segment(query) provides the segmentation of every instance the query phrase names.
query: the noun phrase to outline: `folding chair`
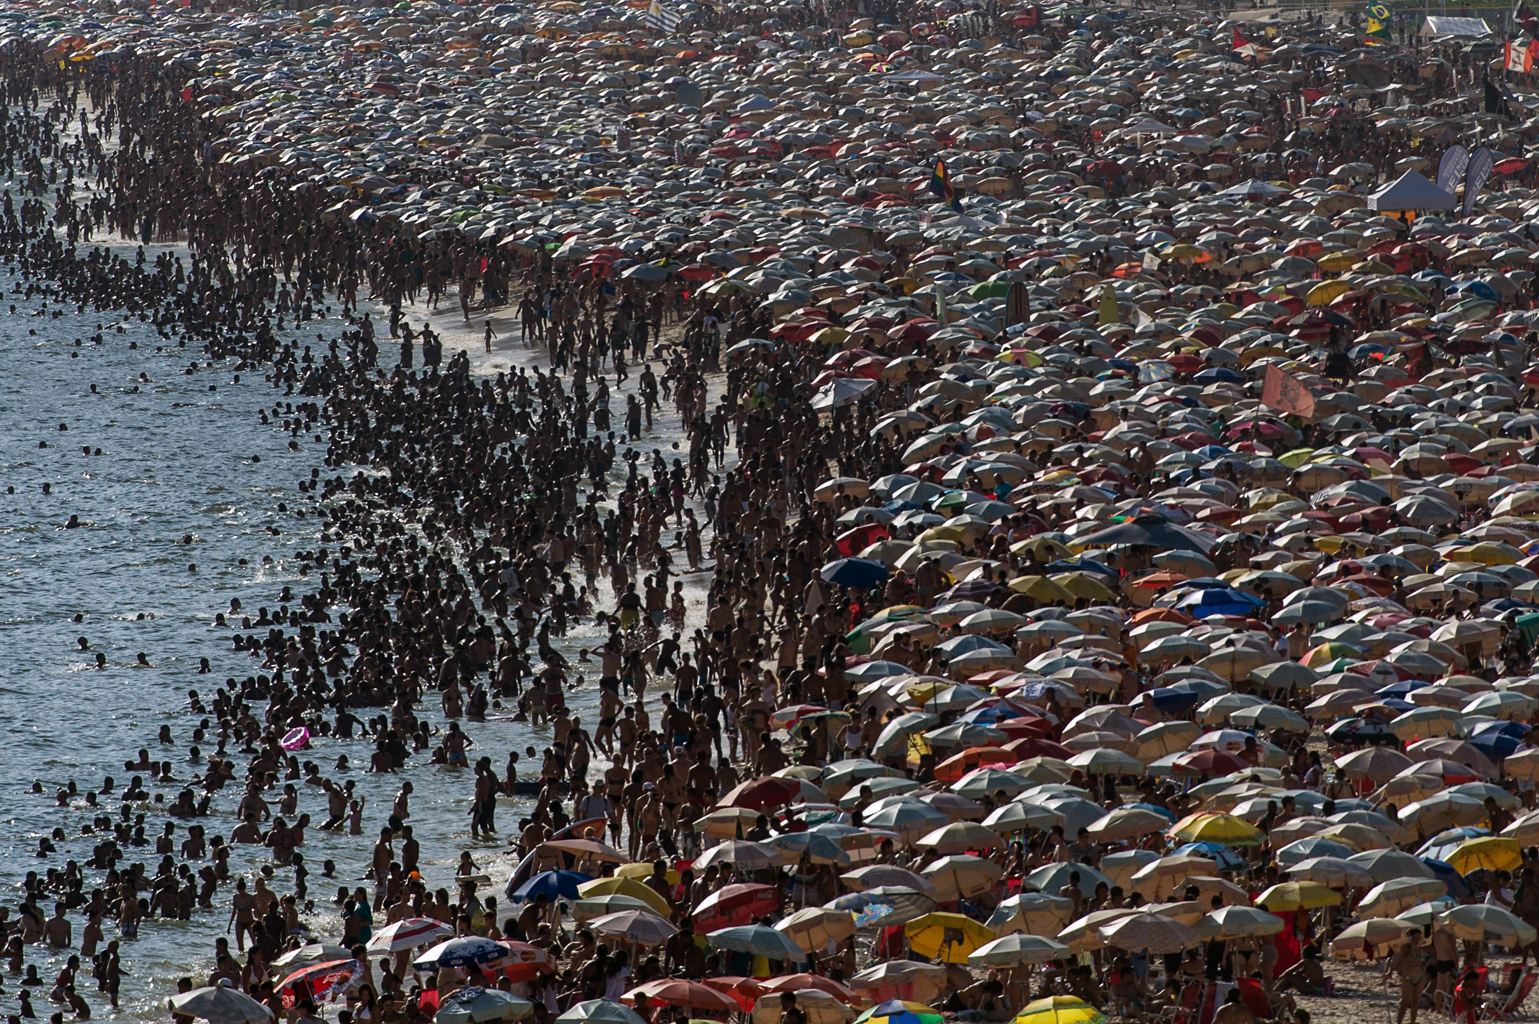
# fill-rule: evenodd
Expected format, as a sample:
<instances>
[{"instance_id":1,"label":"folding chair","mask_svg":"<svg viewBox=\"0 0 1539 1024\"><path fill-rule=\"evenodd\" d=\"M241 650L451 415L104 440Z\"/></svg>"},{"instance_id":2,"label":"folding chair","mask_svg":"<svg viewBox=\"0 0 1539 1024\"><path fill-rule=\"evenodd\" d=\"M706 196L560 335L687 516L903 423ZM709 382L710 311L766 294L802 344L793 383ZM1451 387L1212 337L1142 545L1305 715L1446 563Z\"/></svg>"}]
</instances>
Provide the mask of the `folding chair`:
<instances>
[{"instance_id":1,"label":"folding chair","mask_svg":"<svg viewBox=\"0 0 1539 1024\"><path fill-rule=\"evenodd\" d=\"M1510 994L1503 1000L1483 1003L1477 1016L1477 1020L1509 1020L1518 1014L1527 998L1539 981L1539 971L1528 971L1523 974Z\"/></svg>"}]
</instances>

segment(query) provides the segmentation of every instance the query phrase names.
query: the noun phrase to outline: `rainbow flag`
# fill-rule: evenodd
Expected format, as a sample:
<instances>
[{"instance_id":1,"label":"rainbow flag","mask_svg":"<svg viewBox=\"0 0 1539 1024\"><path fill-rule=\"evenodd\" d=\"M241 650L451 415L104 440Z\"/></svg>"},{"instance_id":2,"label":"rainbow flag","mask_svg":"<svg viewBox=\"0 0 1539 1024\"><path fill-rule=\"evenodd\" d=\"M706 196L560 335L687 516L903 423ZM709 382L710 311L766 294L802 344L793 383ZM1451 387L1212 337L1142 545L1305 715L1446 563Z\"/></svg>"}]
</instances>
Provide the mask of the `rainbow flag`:
<instances>
[{"instance_id":1,"label":"rainbow flag","mask_svg":"<svg viewBox=\"0 0 1539 1024\"><path fill-rule=\"evenodd\" d=\"M962 213L962 205L959 197L950 179L949 173L943 159L937 157L929 184L929 190L937 196L945 200L952 210L958 213Z\"/></svg>"}]
</instances>

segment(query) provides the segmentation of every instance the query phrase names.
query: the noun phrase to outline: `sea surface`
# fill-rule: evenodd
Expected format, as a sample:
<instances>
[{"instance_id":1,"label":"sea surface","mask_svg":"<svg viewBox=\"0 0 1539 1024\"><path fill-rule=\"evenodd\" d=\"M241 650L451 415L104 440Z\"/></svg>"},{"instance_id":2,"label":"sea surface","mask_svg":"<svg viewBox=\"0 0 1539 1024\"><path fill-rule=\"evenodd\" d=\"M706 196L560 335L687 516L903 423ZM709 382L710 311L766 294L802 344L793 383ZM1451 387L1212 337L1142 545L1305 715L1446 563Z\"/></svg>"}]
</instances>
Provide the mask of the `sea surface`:
<instances>
[{"instance_id":1,"label":"sea surface","mask_svg":"<svg viewBox=\"0 0 1539 1024\"><path fill-rule=\"evenodd\" d=\"M20 297L21 278L0 266L0 665L0 738L5 754L0 780L0 903L15 906L25 873L88 858L94 838L81 832L93 815L78 797L70 808L57 808L54 793L73 779L83 794L113 775L120 792L134 773L123 768L144 747L186 781L202 770L187 757L196 718L188 711L188 690L207 696L228 677L243 678L259 669L213 621L237 597L246 611L275 606L284 584L302 593L306 584L292 555L315 544L319 524L296 485L320 463L325 447L309 436L292 452L281 426L283 395L256 372L237 374L233 363L208 363L201 352L168 345L152 328L116 314L53 314L41 300ZM368 799L361 838L309 830L304 848L315 911L307 918L319 938L334 942L340 935L333 899L339 887L357 885L401 777L331 770L339 753L363 767L370 748L365 741L321 741L309 756L336 778L353 778ZM224 933L231 885L222 888L215 912L200 912L191 923L148 921L124 949L123 1019L165 1020L164 1000L184 974L202 984L210 967L214 935ZM468 827L470 771L429 766L421 753L410 764L412 814L429 884L449 886L460 850L470 850L499 893L513 863L505 843L470 843ZM504 719L466 728L501 773L508 750L548 744L548 734ZM45 982L31 997L42 1020L53 1008L46 995L64 958L37 947L27 952ZM204 824L210 833L229 834L234 793L229 786ZM98 1018L114 1016L86 968L77 986ZM19 977L0 970L0 1013L15 1013ZM518 802L504 800L497 819L503 837L516 836ZM325 821L324 799L302 785L300 810ZM562 643L570 655L597 637L588 626ZM37 843L61 827L56 853L40 858ZM150 811L144 830L152 842L168 818ZM291 871L283 868L270 883L279 894L292 891ZM231 866L248 874L262 865L250 850ZM153 845L128 851L128 859L155 863ZM180 785L149 785L169 805ZM595 706L590 691L570 698L580 712ZM338 864L336 878L321 877L323 860ZM171 726L173 744L156 742L162 725ZM436 705L421 708L430 721L441 722ZM84 922L72 915L77 943Z\"/></svg>"}]
</instances>

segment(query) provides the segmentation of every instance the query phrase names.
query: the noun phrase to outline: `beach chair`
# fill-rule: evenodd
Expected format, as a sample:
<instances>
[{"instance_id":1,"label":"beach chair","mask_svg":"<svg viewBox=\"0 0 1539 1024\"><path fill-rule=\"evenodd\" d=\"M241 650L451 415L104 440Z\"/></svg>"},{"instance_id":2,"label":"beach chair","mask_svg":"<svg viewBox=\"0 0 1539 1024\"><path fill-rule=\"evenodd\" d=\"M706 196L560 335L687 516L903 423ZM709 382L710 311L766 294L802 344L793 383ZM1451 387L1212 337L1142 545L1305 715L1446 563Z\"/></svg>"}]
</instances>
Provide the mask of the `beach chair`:
<instances>
[{"instance_id":1,"label":"beach chair","mask_svg":"<svg viewBox=\"0 0 1539 1024\"><path fill-rule=\"evenodd\" d=\"M1476 1020L1508 1020L1515 1017L1539 980L1539 971L1525 971L1513 989L1504 999L1486 1001L1482 1005Z\"/></svg>"},{"instance_id":2,"label":"beach chair","mask_svg":"<svg viewBox=\"0 0 1539 1024\"><path fill-rule=\"evenodd\" d=\"M1181 992L1179 1000L1176 1004L1163 1009L1156 1019L1157 1024L1197 1024L1197 1016L1202 1004L1206 982L1188 982Z\"/></svg>"}]
</instances>

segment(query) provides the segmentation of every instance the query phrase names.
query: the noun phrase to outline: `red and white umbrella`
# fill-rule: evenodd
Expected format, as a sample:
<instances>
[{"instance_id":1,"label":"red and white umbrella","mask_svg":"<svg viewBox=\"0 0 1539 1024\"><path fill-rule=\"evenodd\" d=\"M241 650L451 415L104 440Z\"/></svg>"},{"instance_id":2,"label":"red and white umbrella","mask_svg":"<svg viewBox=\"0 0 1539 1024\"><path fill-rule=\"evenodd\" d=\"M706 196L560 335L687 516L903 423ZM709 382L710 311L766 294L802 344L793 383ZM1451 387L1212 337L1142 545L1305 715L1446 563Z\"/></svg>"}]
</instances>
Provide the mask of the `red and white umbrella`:
<instances>
[{"instance_id":1,"label":"red and white umbrella","mask_svg":"<svg viewBox=\"0 0 1539 1024\"><path fill-rule=\"evenodd\" d=\"M391 924L374 933L366 945L367 951L381 953L392 953L408 951L453 935L453 927L434 919L424 917L412 917Z\"/></svg>"},{"instance_id":2,"label":"red and white umbrella","mask_svg":"<svg viewBox=\"0 0 1539 1024\"><path fill-rule=\"evenodd\" d=\"M307 995L317 1001L334 1000L356 985L363 978L362 965L354 959L325 962L302 968L285 977L277 986L284 1008L291 1008L298 1003L302 995Z\"/></svg>"}]
</instances>

